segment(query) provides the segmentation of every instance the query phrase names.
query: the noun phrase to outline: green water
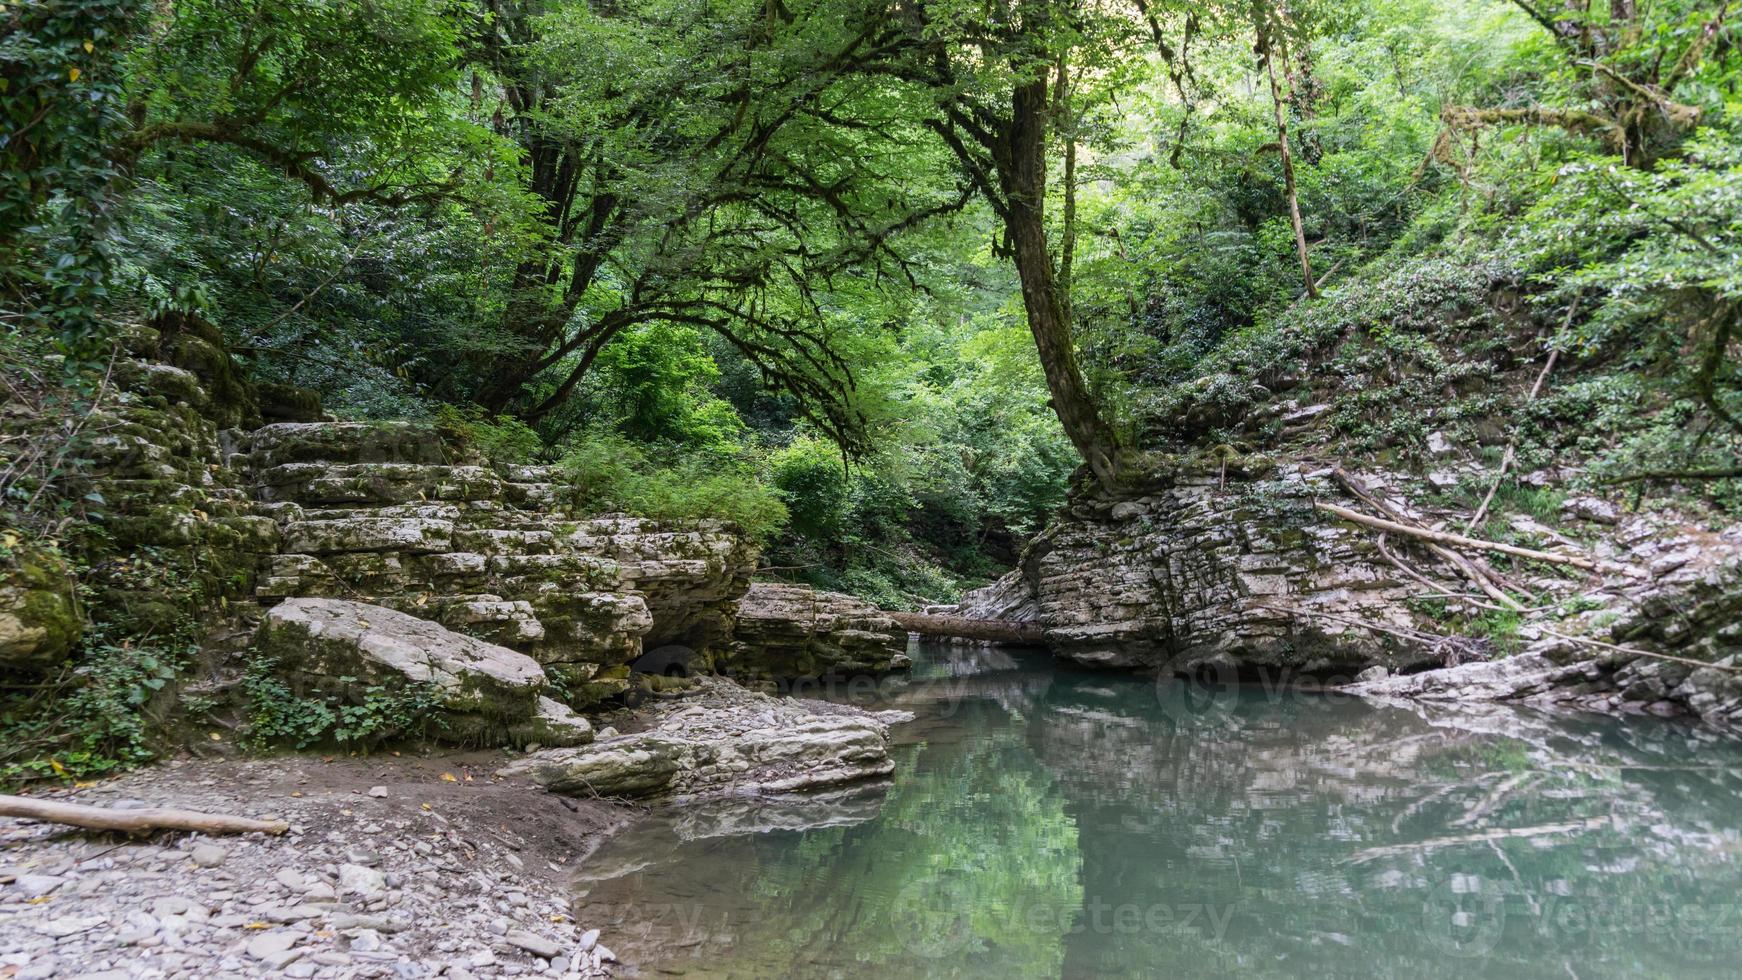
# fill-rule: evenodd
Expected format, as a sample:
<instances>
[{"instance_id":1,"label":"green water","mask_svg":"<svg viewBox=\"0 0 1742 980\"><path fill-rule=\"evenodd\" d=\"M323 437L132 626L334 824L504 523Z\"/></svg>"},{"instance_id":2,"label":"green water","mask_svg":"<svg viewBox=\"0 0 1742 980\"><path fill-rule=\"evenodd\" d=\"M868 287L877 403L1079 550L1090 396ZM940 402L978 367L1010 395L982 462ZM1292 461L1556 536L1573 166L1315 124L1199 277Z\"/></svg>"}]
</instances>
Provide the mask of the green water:
<instances>
[{"instance_id":1,"label":"green water","mask_svg":"<svg viewBox=\"0 0 1742 980\"><path fill-rule=\"evenodd\" d=\"M899 769L891 783L796 802L738 801L661 812L589 858L576 885L580 921L603 926L609 943L644 976L885 977L1710 977L1742 976L1742 750L1695 729L1659 721L1550 716L1517 709L1384 706L1268 684L1232 690L1165 687L1130 677L1056 672L1048 662L1003 653L923 651L914 679L856 699L915 711L919 720L896 729Z\"/></svg>"}]
</instances>

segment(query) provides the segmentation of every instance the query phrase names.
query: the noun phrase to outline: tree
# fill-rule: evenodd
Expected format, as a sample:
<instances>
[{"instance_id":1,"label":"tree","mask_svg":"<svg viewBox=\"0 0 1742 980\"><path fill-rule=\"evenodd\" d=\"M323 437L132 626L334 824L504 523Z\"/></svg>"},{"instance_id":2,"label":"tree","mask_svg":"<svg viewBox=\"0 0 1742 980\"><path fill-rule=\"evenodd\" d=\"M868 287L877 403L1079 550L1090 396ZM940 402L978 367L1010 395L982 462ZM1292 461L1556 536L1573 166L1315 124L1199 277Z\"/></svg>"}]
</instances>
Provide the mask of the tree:
<instances>
[{"instance_id":1,"label":"tree","mask_svg":"<svg viewBox=\"0 0 1742 980\"><path fill-rule=\"evenodd\" d=\"M514 272L502 330L516 342L479 400L540 419L560 409L609 344L630 326L660 320L714 331L757 368L767 385L792 393L802 414L852 453L864 450L863 418L852 405L854 374L832 335L831 293L867 282L913 285L918 277L896 243L901 236L963 206L967 200L925 159L912 104L891 97L890 84L858 70L888 54L878 6L848 0L784 3L588 5L487 0L471 38L475 93L499 92L493 126L521 146L525 187L540 201L541 246L523 258Z\"/></svg>"},{"instance_id":2,"label":"tree","mask_svg":"<svg viewBox=\"0 0 1742 980\"><path fill-rule=\"evenodd\" d=\"M1731 0L1718 3L1684 0L1641 6L1636 0L1608 0L1605 10L1596 9L1591 0L1564 0L1556 8L1527 0L1513 0L1514 4L1552 36L1568 70L1568 106L1560 107L1537 105L1489 107L1447 105L1441 112L1448 135L1507 125L1551 126L1595 139L1634 168L1649 169L1657 160L1674 155L1706 114L1703 107L1678 100L1677 89L1697 75L1721 41L1730 12ZM1443 143L1436 154L1447 153Z\"/></svg>"},{"instance_id":3,"label":"tree","mask_svg":"<svg viewBox=\"0 0 1742 980\"><path fill-rule=\"evenodd\" d=\"M1268 0L1253 0L1251 10L1255 39L1255 52L1266 75L1277 136L1277 147L1280 158L1296 249L1307 297L1317 298L1318 292L1310 259L1298 198L1293 158L1284 108L1285 100L1281 93L1275 63L1279 56L1285 57L1283 33L1286 28L1286 7L1272 5Z\"/></svg>"},{"instance_id":4,"label":"tree","mask_svg":"<svg viewBox=\"0 0 1742 980\"><path fill-rule=\"evenodd\" d=\"M1072 324L1068 277L1059 275L1061 263L1067 270L1075 228L1066 220L1063 259L1053 254L1047 224L1048 128L1070 103L1070 65L1087 52L1093 63L1129 50L1135 24L1128 11L1094 13L1048 0L1011 0L986 6L921 3L902 9L913 54L903 67L904 77L928 86L936 95L940 114L927 121L1003 226L1002 252L1013 259L1020 281L1025 312L1056 412L1070 440L1102 487L1118 485L1125 449L1090 392L1078 360Z\"/></svg>"}]
</instances>

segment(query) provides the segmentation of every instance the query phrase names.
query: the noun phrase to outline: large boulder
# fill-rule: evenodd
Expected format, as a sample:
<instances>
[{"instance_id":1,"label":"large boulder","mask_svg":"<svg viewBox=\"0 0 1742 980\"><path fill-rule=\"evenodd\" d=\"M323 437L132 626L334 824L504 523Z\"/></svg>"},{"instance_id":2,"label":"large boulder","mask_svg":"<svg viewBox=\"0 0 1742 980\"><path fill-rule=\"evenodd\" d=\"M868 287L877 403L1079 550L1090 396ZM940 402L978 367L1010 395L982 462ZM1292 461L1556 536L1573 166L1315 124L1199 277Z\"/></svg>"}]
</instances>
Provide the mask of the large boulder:
<instances>
[{"instance_id":1,"label":"large boulder","mask_svg":"<svg viewBox=\"0 0 1742 980\"><path fill-rule=\"evenodd\" d=\"M53 552L20 543L0 569L0 667L10 671L39 672L65 661L80 637L83 625L75 594L76 579L66 561Z\"/></svg>"},{"instance_id":2,"label":"large boulder","mask_svg":"<svg viewBox=\"0 0 1742 980\"><path fill-rule=\"evenodd\" d=\"M735 795L786 793L833 786L891 774L894 766L888 750L888 724L912 718L900 712L871 713L847 706L758 695L722 678L701 678L695 695L653 708L644 730L601 740L584 747L541 751L504 769L506 775L526 775L555 793L674 801Z\"/></svg>"},{"instance_id":3,"label":"large boulder","mask_svg":"<svg viewBox=\"0 0 1742 980\"><path fill-rule=\"evenodd\" d=\"M875 605L853 597L800 585L755 582L740 601L731 644L715 662L719 668L734 676L783 679L877 674L907 667L907 631Z\"/></svg>"},{"instance_id":4,"label":"large boulder","mask_svg":"<svg viewBox=\"0 0 1742 980\"><path fill-rule=\"evenodd\" d=\"M275 670L296 688L356 701L366 687L376 685L428 684L437 691L443 709L449 713L508 723L528 720L538 713L546 676L537 662L524 654L451 631L435 623L383 607L337 599L303 598L287 600L269 610L258 631L258 652L276 661Z\"/></svg>"}]
</instances>

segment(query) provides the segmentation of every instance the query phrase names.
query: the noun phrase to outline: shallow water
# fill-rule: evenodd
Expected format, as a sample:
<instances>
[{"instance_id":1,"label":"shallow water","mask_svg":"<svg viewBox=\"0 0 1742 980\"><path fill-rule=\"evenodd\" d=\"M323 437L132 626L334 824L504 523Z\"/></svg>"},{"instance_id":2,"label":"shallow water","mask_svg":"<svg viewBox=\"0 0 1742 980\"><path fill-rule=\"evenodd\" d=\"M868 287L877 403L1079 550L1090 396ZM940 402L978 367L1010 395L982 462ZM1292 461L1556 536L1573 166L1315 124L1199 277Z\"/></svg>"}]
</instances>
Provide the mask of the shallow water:
<instances>
[{"instance_id":1,"label":"shallow water","mask_svg":"<svg viewBox=\"0 0 1742 980\"><path fill-rule=\"evenodd\" d=\"M1378 705L1277 684L1207 689L1055 670L1044 657L924 648L913 677L854 699L917 712L917 722L896 728L898 771L891 783L790 803L739 801L669 810L637 826L589 859L576 886L579 915L645 975L753 977L1554 977L1558 978L1742 976L1742 748L1676 723L1543 715L1518 709Z\"/></svg>"}]
</instances>

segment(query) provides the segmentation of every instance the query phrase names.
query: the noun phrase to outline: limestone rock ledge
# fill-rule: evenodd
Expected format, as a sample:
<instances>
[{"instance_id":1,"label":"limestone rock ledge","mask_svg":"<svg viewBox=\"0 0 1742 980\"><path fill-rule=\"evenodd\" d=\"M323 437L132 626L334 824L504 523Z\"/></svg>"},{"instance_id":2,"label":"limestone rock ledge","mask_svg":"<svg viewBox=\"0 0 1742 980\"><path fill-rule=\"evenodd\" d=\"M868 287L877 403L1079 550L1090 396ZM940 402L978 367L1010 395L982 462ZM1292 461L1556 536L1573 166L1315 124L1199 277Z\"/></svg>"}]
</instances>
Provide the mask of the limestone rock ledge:
<instances>
[{"instance_id":1,"label":"limestone rock ledge","mask_svg":"<svg viewBox=\"0 0 1742 980\"><path fill-rule=\"evenodd\" d=\"M907 631L874 604L843 594L817 590L809 586L778 583L753 583L738 605L732 642L714 665L732 676L762 679L785 679L880 674L906 668L911 663L906 654Z\"/></svg>"},{"instance_id":2,"label":"limestone rock ledge","mask_svg":"<svg viewBox=\"0 0 1742 980\"><path fill-rule=\"evenodd\" d=\"M1523 628L1537 638L1523 651L1510 658L1360 682L1346 687L1346 691L1371 698L1444 702L1506 702L1595 711L1695 717L1719 728L1742 728L1742 535L1712 536L1678 552L1661 538L1647 546L1681 565L1658 564L1659 575L1615 597L1604 610L1548 625Z\"/></svg>"},{"instance_id":3,"label":"limestone rock ledge","mask_svg":"<svg viewBox=\"0 0 1742 980\"><path fill-rule=\"evenodd\" d=\"M238 439L237 466L250 475L257 507L270 513L282 532L282 544L268 560L256 596L263 605L294 596L356 599L439 622L449 629L526 654L563 688L569 707L585 709L628 688L631 664L649 647L674 643L705 651L726 642L734 604L747 587L756 547L728 523L706 520L666 522L622 515L579 516L573 494L549 466L490 466L435 427L410 423L318 423L269 424Z\"/></svg>"},{"instance_id":4,"label":"limestone rock ledge","mask_svg":"<svg viewBox=\"0 0 1742 980\"><path fill-rule=\"evenodd\" d=\"M589 724L562 704L542 695L548 679L538 663L524 654L450 631L437 624L383 607L336 599L300 598L284 601L267 612L256 640L261 654L273 658L275 672L302 694L313 692L355 700L368 685L430 684L441 702L445 733L465 740L484 728L508 729L522 742L574 745L592 738Z\"/></svg>"},{"instance_id":5,"label":"limestone rock ledge","mask_svg":"<svg viewBox=\"0 0 1742 980\"><path fill-rule=\"evenodd\" d=\"M1371 534L1319 518L1309 508L1315 481L1329 471L1304 462L1258 470L1182 467L1156 475L1146 487L1114 500L1095 495L1077 499L1026 551L1019 573L966 597L956 613L1044 623L1048 645L1057 656L1090 668L1188 670L1207 665L1256 670L1291 670L1351 676L1362 668L1417 669L1438 663L1433 651L1398 638L1421 626L1403 601L1419 587L1378 554Z\"/></svg>"},{"instance_id":6,"label":"limestone rock ledge","mask_svg":"<svg viewBox=\"0 0 1742 980\"><path fill-rule=\"evenodd\" d=\"M504 775L525 775L554 793L673 802L741 795L783 794L830 787L890 775L895 767L889 753L889 724L912 720L904 711L868 712L847 706L759 695L722 678L698 678L694 695L652 708L645 730L602 739L583 747L540 751L503 769Z\"/></svg>"}]
</instances>

